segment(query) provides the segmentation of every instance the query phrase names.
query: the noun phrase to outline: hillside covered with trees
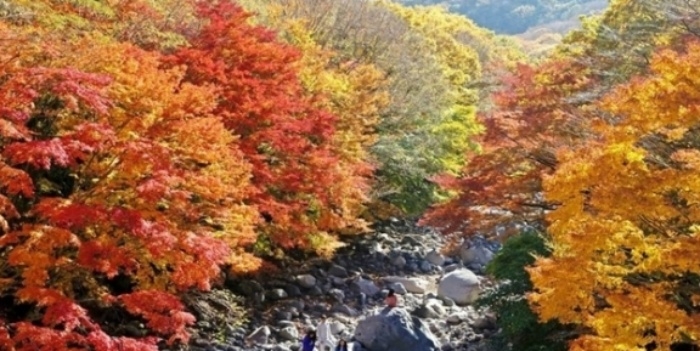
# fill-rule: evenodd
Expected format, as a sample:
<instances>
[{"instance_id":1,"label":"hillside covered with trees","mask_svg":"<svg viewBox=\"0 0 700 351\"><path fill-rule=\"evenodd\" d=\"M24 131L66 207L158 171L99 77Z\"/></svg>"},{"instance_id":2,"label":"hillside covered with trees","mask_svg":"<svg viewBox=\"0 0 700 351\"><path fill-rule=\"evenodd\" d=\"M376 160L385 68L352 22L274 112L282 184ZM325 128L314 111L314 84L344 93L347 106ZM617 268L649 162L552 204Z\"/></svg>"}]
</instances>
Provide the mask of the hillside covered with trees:
<instances>
[{"instance_id":1,"label":"hillside covered with trees","mask_svg":"<svg viewBox=\"0 0 700 351\"><path fill-rule=\"evenodd\" d=\"M480 140L484 152L472 155L460 178L446 177L441 184L461 194L430 211L424 220L458 236L478 232L496 234L495 228L517 222L539 232L549 249L536 249L533 241L518 239L538 254L533 264L522 263L529 275L514 280L540 322L557 321L569 326L551 329L546 339L557 340L571 350L697 350L700 330L698 243L699 147L698 95L700 88L697 56L700 52L698 3L685 1L613 1L604 14L584 20L583 29L571 32L557 50L537 65L523 64L502 78L503 86L494 96L496 108L480 117L486 129ZM515 350L529 347L527 336L534 322L524 314L506 314L506 324L518 326L511 335ZM497 299L505 312L516 310L507 304L519 295L511 291Z\"/></svg>"},{"instance_id":2,"label":"hillside covered with trees","mask_svg":"<svg viewBox=\"0 0 700 351\"><path fill-rule=\"evenodd\" d=\"M573 28L578 23L578 17L602 11L608 4L608 0L401 0L400 2L407 5L418 5L429 6L438 5L446 7L451 11L461 14L471 19L481 26L505 34L520 34L537 27L563 27L564 30Z\"/></svg>"},{"instance_id":3,"label":"hillside covered with trees","mask_svg":"<svg viewBox=\"0 0 700 351\"><path fill-rule=\"evenodd\" d=\"M410 9L387 1L246 1L144 0L102 2L88 1L0 1L0 135L0 346L4 350L155 350L158 344L187 342L194 317L179 299L186 293L220 285L222 277L252 273L292 254L330 256L341 244L338 236L362 233L373 220L391 215L419 214L442 195L431 177L445 173L456 175L465 164L464 153L479 148L472 138L484 129L475 119L480 92L473 86L484 77L487 67L523 57L510 42L474 25L471 21L439 9ZM127 334L114 319L115 315L141 319L149 331L144 335Z\"/></svg>"},{"instance_id":4,"label":"hillside covered with trees","mask_svg":"<svg viewBox=\"0 0 700 351\"><path fill-rule=\"evenodd\" d=\"M505 281L489 300L508 338L503 347L518 350L564 347L573 350L696 350L700 333L700 118L700 3L684 0L612 0L603 14L588 17L552 51L535 62L512 41L442 7L406 6L386 0L118 0L112 1L0 0L0 351L144 351L188 343L195 318L183 297L222 286L223 280L280 269L289 258L331 257L347 237L367 234L371 223L391 216L422 217L422 223L437 227L455 244L478 233L508 243L489 271ZM499 15L519 15L528 28L539 23L527 14L548 19L568 17L582 2L540 1L497 10ZM144 332L124 331L123 320L140 320ZM544 345L526 336L539 335L552 342Z\"/></svg>"}]
</instances>

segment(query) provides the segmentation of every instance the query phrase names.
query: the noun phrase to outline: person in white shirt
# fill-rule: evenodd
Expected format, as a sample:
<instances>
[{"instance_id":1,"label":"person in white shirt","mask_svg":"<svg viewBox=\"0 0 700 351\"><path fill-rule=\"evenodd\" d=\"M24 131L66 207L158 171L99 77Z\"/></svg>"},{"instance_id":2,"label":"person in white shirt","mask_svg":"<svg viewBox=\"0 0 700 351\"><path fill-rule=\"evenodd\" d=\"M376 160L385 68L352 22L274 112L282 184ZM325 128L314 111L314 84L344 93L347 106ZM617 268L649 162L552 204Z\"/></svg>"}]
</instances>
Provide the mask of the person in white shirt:
<instances>
[{"instance_id":1,"label":"person in white shirt","mask_svg":"<svg viewBox=\"0 0 700 351\"><path fill-rule=\"evenodd\" d=\"M330 323L325 316L323 316L320 323L316 329L317 337L316 345L319 351L323 351L332 350L336 343L335 337L331 333Z\"/></svg>"}]
</instances>

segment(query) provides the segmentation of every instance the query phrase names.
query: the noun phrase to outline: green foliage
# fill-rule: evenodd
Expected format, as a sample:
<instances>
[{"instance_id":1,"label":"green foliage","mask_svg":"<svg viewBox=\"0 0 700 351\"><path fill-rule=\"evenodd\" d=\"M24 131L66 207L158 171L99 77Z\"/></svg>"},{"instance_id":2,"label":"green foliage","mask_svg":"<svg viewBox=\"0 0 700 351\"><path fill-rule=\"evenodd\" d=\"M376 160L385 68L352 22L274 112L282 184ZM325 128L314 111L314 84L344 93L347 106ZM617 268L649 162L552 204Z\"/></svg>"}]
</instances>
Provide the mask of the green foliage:
<instances>
[{"instance_id":1,"label":"green foliage","mask_svg":"<svg viewBox=\"0 0 700 351\"><path fill-rule=\"evenodd\" d=\"M349 67L365 64L380 72L383 80L376 89L389 97L387 103L380 106L376 113L377 122L372 124L376 137L368 147L369 155L376 167L374 187L370 201L386 202L410 215L418 214L437 200L437 187L431 179L438 174L459 172L464 164L465 151L475 148L474 136L482 130L476 119L477 92L473 87L475 81L483 77L483 67L492 60L504 60L518 57L517 51L502 42L492 33L479 27L464 17L451 14L440 8L407 8L391 2L363 0L350 1L334 0L272 0L258 1L244 0L243 5L262 14L260 22L275 26L282 31L284 37L293 37L278 18L304 24L305 39L334 54L328 63ZM333 91L345 87L326 84L325 94L339 96ZM319 86L320 75L314 74L308 80ZM301 41L289 40L296 45ZM358 118L365 118L356 112Z\"/></svg>"},{"instance_id":2,"label":"green foliage","mask_svg":"<svg viewBox=\"0 0 700 351\"><path fill-rule=\"evenodd\" d=\"M493 350L542 351L564 351L568 348L564 339L570 329L554 321L539 323L537 316L530 308L525 296L533 287L528 274L524 268L532 264L537 256L549 256L551 252L545 243L545 239L541 234L534 231L525 231L519 235L513 237L508 240L487 267L487 272L493 277L503 282L496 289L488 292L477 301L477 306L489 306L498 316L498 323L502 330L491 342Z\"/></svg>"},{"instance_id":3,"label":"green foliage","mask_svg":"<svg viewBox=\"0 0 700 351\"><path fill-rule=\"evenodd\" d=\"M208 292L201 292L191 291L184 295L183 300L189 309L193 311L198 321L206 321L209 325L206 329L198 327L200 334L203 333L219 342L224 343L231 341L227 331L231 328L240 327L249 322L245 309L242 307L243 301L241 297L226 289L215 289Z\"/></svg>"}]
</instances>

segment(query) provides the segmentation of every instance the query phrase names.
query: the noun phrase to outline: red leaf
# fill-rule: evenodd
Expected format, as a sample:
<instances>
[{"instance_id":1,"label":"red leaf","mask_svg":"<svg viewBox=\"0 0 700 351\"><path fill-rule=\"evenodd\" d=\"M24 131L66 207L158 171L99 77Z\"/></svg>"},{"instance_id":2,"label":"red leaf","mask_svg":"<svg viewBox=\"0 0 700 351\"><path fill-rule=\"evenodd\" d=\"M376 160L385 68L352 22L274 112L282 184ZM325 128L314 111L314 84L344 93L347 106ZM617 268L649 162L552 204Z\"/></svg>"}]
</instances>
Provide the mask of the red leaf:
<instances>
[{"instance_id":1,"label":"red leaf","mask_svg":"<svg viewBox=\"0 0 700 351\"><path fill-rule=\"evenodd\" d=\"M62 326L62 330L70 332L79 326L84 326L92 329L96 327L89 319L85 310L69 299L64 299L48 306L42 319L42 323L47 326L55 328Z\"/></svg>"},{"instance_id":2,"label":"red leaf","mask_svg":"<svg viewBox=\"0 0 700 351\"><path fill-rule=\"evenodd\" d=\"M24 142L18 142L12 143L6 146L3 151L3 156L6 157L10 164L17 165L27 164L39 169L49 170L52 165L56 165L65 167L75 165L77 160L75 158L71 158L69 149L75 148L75 145L66 145L58 138L47 140Z\"/></svg>"},{"instance_id":3,"label":"red leaf","mask_svg":"<svg viewBox=\"0 0 700 351\"><path fill-rule=\"evenodd\" d=\"M119 208L112 211L111 220L118 226L124 229L142 241L151 254L157 257L174 248L177 240L169 231L167 227L162 224L147 221L137 212Z\"/></svg>"},{"instance_id":4,"label":"red leaf","mask_svg":"<svg viewBox=\"0 0 700 351\"><path fill-rule=\"evenodd\" d=\"M115 277L122 270L128 273L133 272L137 266L136 260L131 256L131 252L125 248L119 247L111 243L106 243L93 240L82 243L78 253L77 262L83 266L105 274L110 278Z\"/></svg>"},{"instance_id":5,"label":"red leaf","mask_svg":"<svg viewBox=\"0 0 700 351\"><path fill-rule=\"evenodd\" d=\"M0 164L0 185L8 194L13 196L17 195L21 195L28 198L32 197L34 194L34 185L32 179L25 171L14 168L4 164Z\"/></svg>"},{"instance_id":6,"label":"red leaf","mask_svg":"<svg viewBox=\"0 0 700 351\"><path fill-rule=\"evenodd\" d=\"M96 223L102 223L110 217L101 206L95 205L88 205L77 203L67 202L66 200L58 198L43 198L33 209L34 213L48 220L50 224L60 227L73 230L79 230Z\"/></svg>"},{"instance_id":7,"label":"red leaf","mask_svg":"<svg viewBox=\"0 0 700 351\"><path fill-rule=\"evenodd\" d=\"M28 129L23 125L14 123L9 121L5 119L0 119L0 137L6 140L20 140L25 141L30 139L30 133ZM0 116L3 115L1 108L0 110Z\"/></svg>"},{"instance_id":8,"label":"red leaf","mask_svg":"<svg viewBox=\"0 0 700 351\"><path fill-rule=\"evenodd\" d=\"M39 67L29 69L27 73L31 74L34 81L45 86L45 89L54 94L61 97L72 97L76 98L87 107L92 110L101 114L106 114L111 105L104 90L111 82L112 80L109 76L82 72L73 68L50 68ZM67 106L70 108L76 109L78 106Z\"/></svg>"},{"instance_id":9,"label":"red leaf","mask_svg":"<svg viewBox=\"0 0 700 351\"><path fill-rule=\"evenodd\" d=\"M130 294L121 295L120 297L125 307L130 313L142 316L147 321L148 327L159 333L166 335L170 335L169 343L173 343L177 339L187 343L189 335L184 327L191 325L195 322L195 317L192 315L183 311L184 306L178 298L170 294L159 291L152 290L148 291L140 291Z\"/></svg>"}]
</instances>

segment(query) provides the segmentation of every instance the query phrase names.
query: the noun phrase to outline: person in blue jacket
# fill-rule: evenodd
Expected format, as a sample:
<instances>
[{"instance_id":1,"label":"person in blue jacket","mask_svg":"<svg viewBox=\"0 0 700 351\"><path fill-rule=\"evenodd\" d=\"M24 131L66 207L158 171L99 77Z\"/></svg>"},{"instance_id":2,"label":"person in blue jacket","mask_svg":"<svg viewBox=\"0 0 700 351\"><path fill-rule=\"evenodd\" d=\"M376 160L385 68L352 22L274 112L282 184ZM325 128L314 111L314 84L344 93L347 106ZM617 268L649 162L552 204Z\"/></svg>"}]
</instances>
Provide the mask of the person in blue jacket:
<instances>
[{"instance_id":1,"label":"person in blue jacket","mask_svg":"<svg viewBox=\"0 0 700 351\"><path fill-rule=\"evenodd\" d=\"M341 338L338 342L337 347L336 345L335 351L348 351L348 348L347 341Z\"/></svg>"},{"instance_id":2,"label":"person in blue jacket","mask_svg":"<svg viewBox=\"0 0 700 351\"><path fill-rule=\"evenodd\" d=\"M311 330L308 330L305 336L302 340L302 351L314 351L316 340L316 335L315 331Z\"/></svg>"}]
</instances>

